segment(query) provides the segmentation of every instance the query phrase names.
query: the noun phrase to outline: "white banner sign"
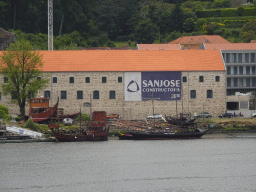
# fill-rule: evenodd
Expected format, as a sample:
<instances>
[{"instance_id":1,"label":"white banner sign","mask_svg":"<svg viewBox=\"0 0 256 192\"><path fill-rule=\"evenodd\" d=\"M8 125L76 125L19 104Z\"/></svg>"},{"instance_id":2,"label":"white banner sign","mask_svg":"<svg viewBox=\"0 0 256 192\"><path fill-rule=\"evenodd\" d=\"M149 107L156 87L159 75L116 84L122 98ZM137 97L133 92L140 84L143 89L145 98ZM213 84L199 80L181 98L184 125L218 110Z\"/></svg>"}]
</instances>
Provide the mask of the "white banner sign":
<instances>
[{"instance_id":1,"label":"white banner sign","mask_svg":"<svg viewBox=\"0 0 256 192\"><path fill-rule=\"evenodd\" d=\"M125 75L125 84L124 88L125 96L125 101L140 101L142 100L141 91L141 72L126 72Z\"/></svg>"}]
</instances>

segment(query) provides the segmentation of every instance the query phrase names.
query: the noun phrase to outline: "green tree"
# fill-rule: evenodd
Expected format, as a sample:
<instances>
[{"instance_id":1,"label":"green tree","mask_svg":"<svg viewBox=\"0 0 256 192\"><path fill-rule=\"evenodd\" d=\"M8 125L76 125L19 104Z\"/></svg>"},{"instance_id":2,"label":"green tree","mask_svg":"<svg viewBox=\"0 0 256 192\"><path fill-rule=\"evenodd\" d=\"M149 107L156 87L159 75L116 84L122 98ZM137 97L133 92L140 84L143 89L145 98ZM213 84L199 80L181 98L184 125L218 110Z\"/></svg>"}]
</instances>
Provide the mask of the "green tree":
<instances>
[{"instance_id":1,"label":"green tree","mask_svg":"<svg viewBox=\"0 0 256 192\"><path fill-rule=\"evenodd\" d=\"M9 110L6 106L0 104L0 119L7 120L9 120L10 119Z\"/></svg>"},{"instance_id":2,"label":"green tree","mask_svg":"<svg viewBox=\"0 0 256 192\"><path fill-rule=\"evenodd\" d=\"M184 21L183 25L184 31L187 32L193 32L195 27L194 20L193 18L188 18Z\"/></svg>"},{"instance_id":3,"label":"green tree","mask_svg":"<svg viewBox=\"0 0 256 192\"><path fill-rule=\"evenodd\" d=\"M42 56L37 52L32 50L32 45L26 41L22 40L11 44L3 53L0 59L0 70L6 82L1 85L4 96L10 94L12 98L11 102L15 103L19 106L20 110L20 114L23 120L25 117L25 108L26 100L30 97L28 96L35 94L39 90L45 87L49 80L49 79L43 77L42 69L43 65L42 60Z\"/></svg>"},{"instance_id":4,"label":"green tree","mask_svg":"<svg viewBox=\"0 0 256 192\"><path fill-rule=\"evenodd\" d=\"M242 32L241 35L241 39L242 39L244 43L250 43L251 40L255 39L256 35L255 37L255 32L251 30L252 31Z\"/></svg>"},{"instance_id":5,"label":"green tree","mask_svg":"<svg viewBox=\"0 0 256 192\"><path fill-rule=\"evenodd\" d=\"M141 20L135 28L135 33L134 35L138 42L141 43L152 43L157 39L159 39L159 29L157 25L153 23L152 23L150 19L144 19L146 20Z\"/></svg>"},{"instance_id":6,"label":"green tree","mask_svg":"<svg viewBox=\"0 0 256 192\"><path fill-rule=\"evenodd\" d=\"M182 32L183 30L184 14L182 9L181 8L177 3L175 7L175 8L171 15L172 23L173 21L173 30Z\"/></svg>"}]
</instances>

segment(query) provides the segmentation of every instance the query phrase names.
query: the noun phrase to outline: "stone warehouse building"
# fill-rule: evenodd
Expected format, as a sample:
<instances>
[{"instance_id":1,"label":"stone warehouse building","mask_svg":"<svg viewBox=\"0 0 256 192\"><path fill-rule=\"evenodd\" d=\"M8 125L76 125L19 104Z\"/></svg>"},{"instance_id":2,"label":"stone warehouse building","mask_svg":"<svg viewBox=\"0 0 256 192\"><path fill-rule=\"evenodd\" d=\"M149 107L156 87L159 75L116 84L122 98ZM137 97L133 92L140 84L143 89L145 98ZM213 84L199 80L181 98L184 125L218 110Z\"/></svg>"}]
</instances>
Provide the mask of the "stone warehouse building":
<instances>
[{"instance_id":1,"label":"stone warehouse building","mask_svg":"<svg viewBox=\"0 0 256 192\"><path fill-rule=\"evenodd\" d=\"M155 112L164 115L172 115L183 112L199 113L205 111L212 113L215 117L226 111L226 71L221 54L219 50L181 50L161 51L157 50L143 51L129 50L131 51L39 51L43 56L43 65L44 77L51 78L47 88L39 91L36 97L50 97L50 103L54 106L59 96L59 107L64 109L64 113L67 114L79 112L81 107L82 113L90 114L90 111L103 110L109 114L114 113L119 113L122 119L143 119ZM19 113L17 106L9 103L11 97L2 95L0 100L1 104L7 105L10 109L11 114L15 114ZM0 83L4 83L4 77L0 76Z\"/></svg>"}]
</instances>

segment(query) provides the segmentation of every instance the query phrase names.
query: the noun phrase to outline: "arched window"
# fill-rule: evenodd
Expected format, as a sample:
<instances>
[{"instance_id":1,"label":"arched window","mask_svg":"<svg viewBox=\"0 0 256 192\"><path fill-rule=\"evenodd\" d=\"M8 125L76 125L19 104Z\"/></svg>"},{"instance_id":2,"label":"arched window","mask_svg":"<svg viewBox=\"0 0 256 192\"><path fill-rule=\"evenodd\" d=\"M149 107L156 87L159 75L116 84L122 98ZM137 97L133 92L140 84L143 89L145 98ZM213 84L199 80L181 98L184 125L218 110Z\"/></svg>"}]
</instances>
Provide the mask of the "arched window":
<instances>
[{"instance_id":1,"label":"arched window","mask_svg":"<svg viewBox=\"0 0 256 192\"><path fill-rule=\"evenodd\" d=\"M99 91L95 90L94 92L93 90L93 99L99 99Z\"/></svg>"},{"instance_id":2,"label":"arched window","mask_svg":"<svg viewBox=\"0 0 256 192\"><path fill-rule=\"evenodd\" d=\"M109 99L115 99L115 91L113 90L112 89L109 93Z\"/></svg>"}]
</instances>

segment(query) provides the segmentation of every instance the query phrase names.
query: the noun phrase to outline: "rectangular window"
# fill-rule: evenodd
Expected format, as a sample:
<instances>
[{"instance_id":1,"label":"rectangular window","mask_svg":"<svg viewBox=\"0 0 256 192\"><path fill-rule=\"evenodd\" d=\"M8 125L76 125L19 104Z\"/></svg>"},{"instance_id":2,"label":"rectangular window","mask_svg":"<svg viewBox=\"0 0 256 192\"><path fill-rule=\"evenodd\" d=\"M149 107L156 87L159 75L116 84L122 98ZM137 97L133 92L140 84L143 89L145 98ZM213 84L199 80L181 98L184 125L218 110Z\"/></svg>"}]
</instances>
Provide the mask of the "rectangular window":
<instances>
[{"instance_id":1,"label":"rectangular window","mask_svg":"<svg viewBox=\"0 0 256 192\"><path fill-rule=\"evenodd\" d=\"M13 91L12 93L11 91L11 96L12 100L18 99L17 98L17 92Z\"/></svg>"},{"instance_id":2,"label":"rectangular window","mask_svg":"<svg viewBox=\"0 0 256 192\"><path fill-rule=\"evenodd\" d=\"M53 79L53 83L57 83L57 77L53 77L52 81Z\"/></svg>"},{"instance_id":3,"label":"rectangular window","mask_svg":"<svg viewBox=\"0 0 256 192\"><path fill-rule=\"evenodd\" d=\"M232 55L232 63L237 63L237 59L236 55L238 54L234 53Z\"/></svg>"},{"instance_id":4,"label":"rectangular window","mask_svg":"<svg viewBox=\"0 0 256 192\"><path fill-rule=\"evenodd\" d=\"M196 90L191 90L190 93L190 98L196 98Z\"/></svg>"},{"instance_id":5,"label":"rectangular window","mask_svg":"<svg viewBox=\"0 0 256 192\"><path fill-rule=\"evenodd\" d=\"M8 83L8 77L4 77L4 83Z\"/></svg>"},{"instance_id":6,"label":"rectangular window","mask_svg":"<svg viewBox=\"0 0 256 192\"><path fill-rule=\"evenodd\" d=\"M252 66L252 74L256 74L255 71L256 73L255 69L255 66Z\"/></svg>"},{"instance_id":7,"label":"rectangular window","mask_svg":"<svg viewBox=\"0 0 256 192\"><path fill-rule=\"evenodd\" d=\"M93 99L99 99L99 91L95 90L97 91L93 91Z\"/></svg>"},{"instance_id":8,"label":"rectangular window","mask_svg":"<svg viewBox=\"0 0 256 192\"><path fill-rule=\"evenodd\" d=\"M234 78L234 87L238 87L238 78Z\"/></svg>"},{"instance_id":9,"label":"rectangular window","mask_svg":"<svg viewBox=\"0 0 256 192\"><path fill-rule=\"evenodd\" d=\"M218 82L220 81L220 76L215 76L215 81Z\"/></svg>"},{"instance_id":10,"label":"rectangular window","mask_svg":"<svg viewBox=\"0 0 256 192\"><path fill-rule=\"evenodd\" d=\"M83 91L77 91L77 99L83 99Z\"/></svg>"},{"instance_id":11,"label":"rectangular window","mask_svg":"<svg viewBox=\"0 0 256 192\"><path fill-rule=\"evenodd\" d=\"M230 53L226 53L226 63L230 63Z\"/></svg>"},{"instance_id":12,"label":"rectangular window","mask_svg":"<svg viewBox=\"0 0 256 192\"><path fill-rule=\"evenodd\" d=\"M65 91L61 91L61 99L67 99L67 92Z\"/></svg>"},{"instance_id":13,"label":"rectangular window","mask_svg":"<svg viewBox=\"0 0 256 192\"><path fill-rule=\"evenodd\" d=\"M246 87L250 87L250 78L246 78Z\"/></svg>"},{"instance_id":14,"label":"rectangular window","mask_svg":"<svg viewBox=\"0 0 256 192\"><path fill-rule=\"evenodd\" d=\"M213 98L213 91L211 90L207 90L207 98Z\"/></svg>"},{"instance_id":15,"label":"rectangular window","mask_svg":"<svg viewBox=\"0 0 256 192\"><path fill-rule=\"evenodd\" d=\"M245 63L249 63L249 53L245 53Z\"/></svg>"},{"instance_id":16,"label":"rectangular window","mask_svg":"<svg viewBox=\"0 0 256 192\"><path fill-rule=\"evenodd\" d=\"M255 53L251 53L251 63L255 63Z\"/></svg>"},{"instance_id":17,"label":"rectangular window","mask_svg":"<svg viewBox=\"0 0 256 192\"><path fill-rule=\"evenodd\" d=\"M122 77L118 77L118 83L122 83Z\"/></svg>"},{"instance_id":18,"label":"rectangular window","mask_svg":"<svg viewBox=\"0 0 256 192\"><path fill-rule=\"evenodd\" d=\"M239 78L239 87L243 87L243 78Z\"/></svg>"},{"instance_id":19,"label":"rectangular window","mask_svg":"<svg viewBox=\"0 0 256 192\"><path fill-rule=\"evenodd\" d=\"M74 77L69 77L69 81L70 83L74 83Z\"/></svg>"},{"instance_id":20,"label":"rectangular window","mask_svg":"<svg viewBox=\"0 0 256 192\"><path fill-rule=\"evenodd\" d=\"M234 72L233 70L234 75L237 75L238 74L237 67L238 66L234 66L233 68Z\"/></svg>"},{"instance_id":21,"label":"rectangular window","mask_svg":"<svg viewBox=\"0 0 256 192\"><path fill-rule=\"evenodd\" d=\"M231 75L231 67L229 66L227 66L227 75Z\"/></svg>"},{"instance_id":22,"label":"rectangular window","mask_svg":"<svg viewBox=\"0 0 256 192\"><path fill-rule=\"evenodd\" d=\"M44 98L50 98L50 91L44 91Z\"/></svg>"},{"instance_id":23,"label":"rectangular window","mask_svg":"<svg viewBox=\"0 0 256 192\"><path fill-rule=\"evenodd\" d=\"M204 82L204 77L203 76L199 76L199 82Z\"/></svg>"},{"instance_id":24,"label":"rectangular window","mask_svg":"<svg viewBox=\"0 0 256 192\"><path fill-rule=\"evenodd\" d=\"M239 66L239 75L243 75L243 66Z\"/></svg>"},{"instance_id":25,"label":"rectangular window","mask_svg":"<svg viewBox=\"0 0 256 192\"><path fill-rule=\"evenodd\" d=\"M241 63L242 63L242 53L238 53L238 62Z\"/></svg>"},{"instance_id":26,"label":"rectangular window","mask_svg":"<svg viewBox=\"0 0 256 192\"><path fill-rule=\"evenodd\" d=\"M90 83L90 77L85 77L85 83Z\"/></svg>"},{"instance_id":27,"label":"rectangular window","mask_svg":"<svg viewBox=\"0 0 256 192\"><path fill-rule=\"evenodd\" d=\"M187 77L185 76L184 75L182 79L183 81L181 82L187 82Z\"/></svg>"},{"instance_id":28,"label":"rectangular window","mask_svg":"<svg viewBox=\"0 0 256 192\"><path fill-rule=\"evenodd\" d=\"M252 78L252 86L255 87L256 87L256 78L254 78L256 77Z\"/></svg>"},{"instance_id":29,"label":"rectangular window","mask_svg":"<svg viewBox=\"0 0 256 192\"><path fill-rule=\"evenodd\" d=\"M107 82L107 78L106 77L102 77L102 83L106 83Z\"/></svg>"},{"instance_id":30,"label":"rectangular window","mask_svg":"<svg viewBox=\"0 0 256 192\"><path fill-rule=\"evenodd\" d=\"M246 66L246 75L250 75L250 66Z\"/></svg>"},{"instance_id":31,"label":"rectangular window","mask_svg":"<svg viewBox=\"0 0 256 192\"><path fill-rule=\"evenodd\" d=\"M231 87L231 78L227 78L227 87Z\"/></svg>"},{"instance_id":32,"label":"rectangular window","mask_svg":"<svg viewBox=\"0 0 256 192\"><path fill-rule=\"evenodd\" d=\"M109 99L115 99L115 91L111 90L109 93Z\"/></svg>"}]
</instances>

